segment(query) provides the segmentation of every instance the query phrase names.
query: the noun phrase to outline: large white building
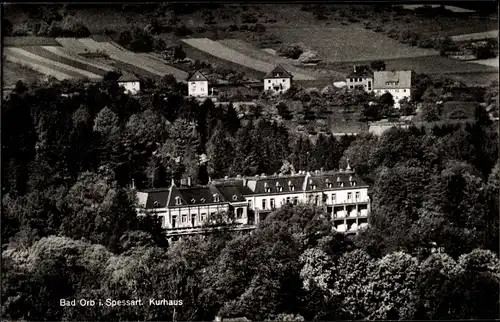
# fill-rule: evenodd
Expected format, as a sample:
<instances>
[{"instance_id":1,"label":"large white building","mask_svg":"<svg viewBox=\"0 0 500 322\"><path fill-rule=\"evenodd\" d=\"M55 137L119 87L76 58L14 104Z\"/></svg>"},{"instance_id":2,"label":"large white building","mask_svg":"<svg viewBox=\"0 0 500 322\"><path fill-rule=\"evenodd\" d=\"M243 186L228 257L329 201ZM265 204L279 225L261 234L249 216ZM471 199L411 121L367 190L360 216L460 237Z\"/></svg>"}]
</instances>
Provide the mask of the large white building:
<instances>
[{"instance_id":1,"label":"large white building","mask_svg":"<svg viewBox=\"0 0 500 322\"><path fill-rule=\"evenodd\" d=\"M125 93L133 95L137 94L140 90L140 81L135 75L128 73L123 73L121 77L117 80L119 86L123 87Z\"/></svg>"},{"instance_id":2,"label":"large white building","mask_svg":"<svg viewBox=\"0 0 500 322\"><path fill-rule=\"evenodd\" d=\"M374 71L374 84L373 89L376 95L382 95L385 93L389 93L393 96L395 108L400 108L400 100L406 98L410 99L411 95L411 71Z\"/></svg>"},{"instance_id":3,"label":"large white building","mask_svg":"<svg viewBox=\"0 0 500 322\"><path fill-rule=\"evenodd\" d=\"M264 76L264 90L273 92L275 94L279 94L283 93L288 90L291 86L293 77L292 74L287 71L280 65L277 65L271 72Z\"/></svg>"},{"instance_id":4,"label":"large white building","mask_svg":"<svg viewBox=\"0 0 500 322\"><path fill-rule=\"evenodd\" d=\"M208 83L208 78L199 71L196 71L188 80L188 94L189 96L198 97L205 97L209 96Z\"/></svg>"},{"instance_id":5,"label":"large white building","mask_svg":"<svg viewBox=\"0 0 500 322\"><path fill-rule=\"evenodd\" d=\"M201 232L208 216L223 211L233 214L239 229L252 229L272 211L287 204L310 203L323 207L331 217L335 229L340 232L355 232L361 227L368 225L368 218L370 210L370 200L368 196L368 186L359 179L349 167L345 170L325 172L323 171L301 172L289 175L282 175L228 178L211 181L207 186L193 186L189 185L178 187L173 183L168 189L156 189L137 192L137 196L139 205L138 212L152 211L162 218L162 225L169 236L187 235Z\"/></svg>"}]
</instances>

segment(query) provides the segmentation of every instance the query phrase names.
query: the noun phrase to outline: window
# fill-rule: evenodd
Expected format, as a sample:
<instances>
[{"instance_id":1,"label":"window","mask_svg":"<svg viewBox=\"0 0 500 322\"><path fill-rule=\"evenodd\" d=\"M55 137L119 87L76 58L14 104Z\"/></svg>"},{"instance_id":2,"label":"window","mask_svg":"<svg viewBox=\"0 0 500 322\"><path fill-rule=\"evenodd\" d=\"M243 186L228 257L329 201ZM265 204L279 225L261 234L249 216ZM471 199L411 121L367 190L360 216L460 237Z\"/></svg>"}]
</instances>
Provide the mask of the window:
<instances>
[{"instance_id":1,"label":"window","mask_svg":"<svg viewBox=\"0 0 500 322\"><path fill-rule=\"evenodd\" d=\"M266 205L267 207L266 203L266 199L263 199L262 202L262 209L266 209Z\"/></svg>"},{"instance_id":2,"label":"window","mask_svg":"<svg viewBox=\"0 0 500 322\"><path fill-rule=\"evenodd\" d=\"M312 184L314 185L311 185L312 190L316 190L316 185Z\"/></svg>"},{"instance_id":3,"label":"window","mask_svg":"<svg viewBox=\"0 0 500 322\"><path fill-rule=\"evenodd\" d=\"M206 213L201 213L201 220L203 223L206 219Z\"/></svg>"},{"instance_id":4,"label":"window","mask_svg":"<svg viewBox=\"0 0 500 322\"><path fill-rule=\"evenodd\" d=\"M298 197L294 197L293 200L293 204L296 205L298 204Z\"/></svg>"},{"instance_id":5,"label":"window","mask_svg":"<svg viewBox=\"0 0 500 322\"><path fill-rule=\"evenodd\" d=\"M332 203L335 203L336 201L336 194L334 193L331 195Z\"/></svg>"},{"instance_id":6,"label":"window","mask_svg":"<svg viewBox=\"0 0 500 322\"><path fill-rule=\"evenodd\" d=\"M176 226L177 218L178 217L174 215L173 217L172 215L172 228L175 228Z\"/></svg>"},{"instance_id":7,"label":"window","mask_svg":"<svg viewBox=\"0 0 500 322\"><path fill-rule=\"evenodd\" d=\"M159 206L159 202L158 201L154 201L154 207L158 207Z\"/></svg>"},{"instance_id":8,"label":"window","mask_svg":"<svg viewBox=\"0 0 500 322\"><path fill-rule=\"evenodd\" d=\"M294 191L294 187L295 188L292 184L290 187L290 191Z\"/></svg>"},{"instance_id":9,"label":"window","mask_svg":"<svg viewBox=\"0 0 500 322\"><path fill-rule=\"evenodd\" d=\"M272 210L275 206L275 200L276 199L272 198L270 200L270 206Z\"/></svg>"},{"instance_id":10,"label":"window","mask_svg":"<svg viewBox=\"0 0 500 322\"><path fill-rule=\"evenodd\" d=\"M232 198L233 200L234 201L235 201L239 198L235 195L234 194Z\"/></svg>"},{"instance_id":11,"label":"window","mask_svg":"<svg viewBox=\"0 0 500 322\"><path fill-rule=\"evenodd\" d=\"M187 215L186 214L182 214L182 223L186 223L187 221Z\"/></svg>"},{"instance_id":12,"label":"window","mask_svg":"<svg viewBox=\"0 0 500 322\"><path fill-rule=\"evenodd\" d=\"M406 92L406 89L403 89L403 92Z\"/></svg>"},{"instance_id":13,"label":"window","mask_svg":"<svg viewBox=\"0 0 500 322\"><path fill-rule=\"evenodd\" d=\"M317 207L319 204L319 196L316 195L314 199L316 200L314 202Z\"/></svg>"},{"instance_id":14,"label":"window","mask_svg":"<svg viewBox=\"0 0 500 322\"><path fill-rule=\"evenodd\" d=\"M181 199L180 197L176 197L175 200L176 198L176 205L181 205L182 204Z\"/></svg>"},{"instance_id":15,"label":"window","mask_svg":"<svg viewBox=\"0 0 500 322\"><path fill-rule=\"evenodd\" d=\"M351 85L348 87L351 89L354 87Z\"/></svg>"},{"instance_id":16,"label":"window","mask_svg":"<svg viewBox=\"0 0 500 322\"><path fill-rule=\"evenodd\" d=\"M328 188L332 188L332 183L330 182L328 183L327 184Z\"/></svg>"},{"instance_id":17,"label":"window","mask_svg":"<svg viewBox=\"0 0 500 322\"><path fill-rule=\"evenodd\" d=\"M352 194L350 191L347 195L348 200L351 200L352 198Z\"/></svg>"},{"instance_id":18,"label":"window","mask_svg":"<svg viewBox=\"0 0 500 322\"><path fill-rule=\"evenodd\" d=\"M291 199L292 198L288 197L286 199L286 203L289 204Z\"/></svg>"},{"instance_id":19,"label":"window","mask_svg":"<svg viewBox=\"0 0 500 322\"><path fill-rule=\"evenodd\" d=\"M214 217L216 213L215 212L211 212L210 216L213 218Z\"/></svg>"},{"instance_id":20,"label":"window","mask_svg":"<svg viewBox=\"0 0 500 322\"><path fill-rule=\"evenodd\" d=\"M196 215L194 214L192 214L191 218L191 222L192 226L195 226L196 222Z\"/></svg>"},{"instance_id":21,"label":"window","mask_svg":"<svg viewBox=\"0 0 500 322\"><path fill-rule=\"evenodd\" d=\"M165 227L166 225L166 216L162 216L162 227Z\"/></svg>"},{"instance_id":22,"label":"window","mask_svg":"<svg viewBox=\"0 0 500 322\"><path fill-rule=\"evenodd\" d=\"M204 203L205 201L204 197L203 199L202 197L200 200L201 203Z\"/></svg>"},{"instance_id":23,"label":"window","mask_svg":"<svg viewBox=\"0 0 500 322\"><path fill-rule=\"evenodd\" d=\"M241 219L243 216L243 208L237 208L236 217L237 219Z\"/></svg>"},{"instance_id":24,"label":"window","mask_svg":"<svg viewBox=\"0 0 500 322\"><path fill-rule=\"evenodd\" d=\"M352 78L350 78L350 82L354 82L354 79Z\"/></svg>"},{"instance_id":25,"label":"window","mask_svg":"<svg viewBox=\"0 0 500 322\"><path fill-rule=\"evenodd\" d=\"M285 79L283 79L282 81L284 84L285 80Z\"/></svg>"},{"instance_id":26,"label":"window","mask_svg":"<svg viewBox=\"0 0 500 322\"><path fill-rule=\"evenodd\" d=\"M265 192L267 193L271 192L271 188L267 187L266 189L265 187Z\"/></svg>"},{"instance_id":27,"label":"window","mask_svg":"<svg viewBox=\"0 0 500 322\"><path fill-rule=\"evenodd\" d=\"M193 203L193 204L197 201L194 199L195 198L191 199L191 203Z\"/></svg>"},{"instance_id":28,"label":"window","mask_svg":"<svg viewBox=\"0 0 500 322\"><path fill-rule=\"evenodd\" d=\"M356 200L359 200L360 198L360 192L356 192L355 195Z\"/></svg>"},{"instance_id":29,"label":"window","mask_svg":"<svg viewBox=\"0 0 500 322\"><path fill-rule=\"evenodd\" d=\"M279 192L282 192L283 191L283 187L281 186L279 186L278 189Z\"/></svg>"},{"instance_id":30,"label":"window","mask_svg":"<svg viewBox=\"0 0 500 322\"><path fill-rule=\"evenodd\" d=\"M248 202L248 207L251 208L252 208L252 202L250 199Z\"/></svg>"},{"instance_id":31,"label":"window","mask_svg":"<svg viewBox=\"0 0 500 322\"><path fill-rule=\"evenodd\" d=\"M219 202L220 198L219 200L219 195L218 194L214 194L213 196L214 200L214 202Z\"/></svg>"},{"instance_id":32,"label":"window","mask_svg":"<svg viewBox=\"0 0 500 322\"><path fill-rule=\"evenodd\" d=\"M271 80L268 80L268 83L271 83Z\"/></svg>"}]
</instances>

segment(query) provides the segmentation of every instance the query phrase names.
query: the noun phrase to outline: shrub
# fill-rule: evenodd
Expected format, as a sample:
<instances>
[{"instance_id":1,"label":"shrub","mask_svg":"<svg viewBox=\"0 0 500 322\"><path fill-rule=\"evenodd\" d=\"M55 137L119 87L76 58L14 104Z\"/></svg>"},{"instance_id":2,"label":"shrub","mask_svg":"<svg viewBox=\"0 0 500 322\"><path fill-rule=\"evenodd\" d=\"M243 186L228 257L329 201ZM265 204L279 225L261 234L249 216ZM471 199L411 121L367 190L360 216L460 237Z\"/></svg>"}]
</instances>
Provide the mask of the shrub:
<instances>
[{"instance_id":1,"label":"shrub","mask_svg":"<svg viewBox=\"0 0 500 322\"><path fill-rule=\"evenodd\" d=\"M295 44L289 45L291 44L284 44L280 46L280 48L276 51L279 55L294 59L298 59L303 52L304 51L301 45Z\"/></svg>"},{"instance_id":2,"label":"shrub","mask_svg":"<svg viewBox=\"0 0 500 322\"><path fill-rule=\"evenodd\" d=\"M206 32L206 28L202 26L198 26L198 28L197 26L195 30L196 32L197 33L202 33Z\"/></svg>"},{"instance_id":3,"label":"shrub","mask_svg":"<svg viewBox=\"0 0 500 322\"><path fill-rule=\"evenodd\" d=\"M253 13L247 13L249 12L241 14L241 18L243 23L255 23L259 20L258 19Z\"/></svg>"},{"instance_id":4,"label":"shrub","mask_svg":"<svg viewBox=\"0 0 500 322\"><path fill-rule=\"evenodd\" d=\"M188 27L184 25L179 25L181 26L176 27L174 33L176 36L181 37L187 36L192 34L192 32Z\"/></svg>"}]
</instances>

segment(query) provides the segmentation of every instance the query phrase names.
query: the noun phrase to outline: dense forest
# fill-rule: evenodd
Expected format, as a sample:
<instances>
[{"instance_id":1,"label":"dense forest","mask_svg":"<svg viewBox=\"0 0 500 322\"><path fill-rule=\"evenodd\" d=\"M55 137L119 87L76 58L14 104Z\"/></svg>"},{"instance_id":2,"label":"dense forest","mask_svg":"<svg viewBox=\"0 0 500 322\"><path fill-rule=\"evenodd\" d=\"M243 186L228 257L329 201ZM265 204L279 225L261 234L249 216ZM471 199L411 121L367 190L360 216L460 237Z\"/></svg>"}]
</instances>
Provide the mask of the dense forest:
<instances>
[{"instance_id":1,"label":"dense forest","mask_svg":"<svg viewBox=\"0 0 500 322\"><path fill-rule=\"evenodd\" d=\"M98 83L60 81L29 85L20 82L2 106L2 317L6 319L53 320L212 320L217 316L244 316L252 320L415 319L498 319L500 271L498 252L499 165L498 158L498 131L483 107L476 108L474 120L464 123L389 130L379 137L366 134L336 138L330 135L302 136L256 112L242 120L233 106L220 107L208 100L201 104L184 97L183 88L168 76L153 85L148 95L126 96L112 77ZM353 239L334 232L324 210L308 205L289 206L272 213L251 235L225 231L193 237L168 245L156 218L135 216L134 188L163 187L189 174L199 183L227 175L273 174L282 171L288 161L298 170L336 169L347 160L371 187L372 208L371 226ZM160 299L183 300L183 306L60 307L60 299L109 299Z\"/></svg>"}]
</instances>

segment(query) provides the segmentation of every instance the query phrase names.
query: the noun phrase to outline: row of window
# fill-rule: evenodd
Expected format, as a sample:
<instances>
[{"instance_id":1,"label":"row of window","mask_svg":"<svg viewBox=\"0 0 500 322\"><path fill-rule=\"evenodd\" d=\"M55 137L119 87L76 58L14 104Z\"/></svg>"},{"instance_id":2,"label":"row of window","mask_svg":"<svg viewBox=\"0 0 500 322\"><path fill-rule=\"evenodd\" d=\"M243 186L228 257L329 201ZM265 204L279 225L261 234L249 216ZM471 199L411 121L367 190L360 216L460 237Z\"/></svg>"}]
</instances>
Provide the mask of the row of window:
<instances>
[{"instance_id":1,"label":"row of window","mask_svg":"<svg viewBox=\"0 0 500 322\"><path fill-rule=\"evenodd\" d=\"M375 90L376 93L382 92L386 90ZM406 93L407 91L407 89L402 89L401 91ZM396 89L393 91L398 92L399 92L399 89Z\"/></svg>"},{"instance_id":2,"label":"row of window","mask_svg":"<svg viewBox=\"0 0 500 322\"><path fill-rule=\"evenodd\" d=\"M350 78L350 82L360 82L365 80L365 78Z\"/></svg>"},{"instance_id":3,"label":"row of window","mask_svg":"<svg viewBox=\"0 0 500 322\"><path fill-rule=\"evenodd\" d=\"M236 219L242 219L243 217L244 209L242 208L237 208L236 211ZM185 224L188 220L188 215L186 214L182 214L181 217L181 223ZM172 218L172 228L175 228L177 223L177 215L173 215ZM191 217L191 222L192 226L195 226L196 222L196 214L192 214ZM206 219L206 213L201 213L200 216L201 222L204 222ZM164 215L163 220L163 224L165 227L165 222L166 218ZM213 216L217 213L211 211L211 216Z\"/></svg>"},{"instance_id":4,"label":"row of window","mask_svg":"<svg viewBox=\"0 0 500 322\"><path fill-rule=\"evenodd\" d=\"M271 208L267 208L267 199L262 199L262 209L266 210L269 209L273 209L276 207L275 198L270 198L269 201L269 207ZM282 199L281 205L293 203L294 205L298 204L298 197L288 197ZM334 203L336 202L336 195L337 194L333 193L330 198L331 202ZM319 206L319 197L317 194L314 198L314 203ZM348 192L347 195L347 199L348 201L352 201L352 192ZM355 192L355 199L357 202L360 198L360 192Z\"/></svg>"},{"instance_id":5,"label":"row of window","mask_svg":"<svg viewBox=\"0 0 500 322\"><path fill-rule=\"evenodd\" d=\"M271 82L270 78L268 81L269 85ZM283 84L285 81L285 79L282 79Z\"/></svg>"}]
</instances>

